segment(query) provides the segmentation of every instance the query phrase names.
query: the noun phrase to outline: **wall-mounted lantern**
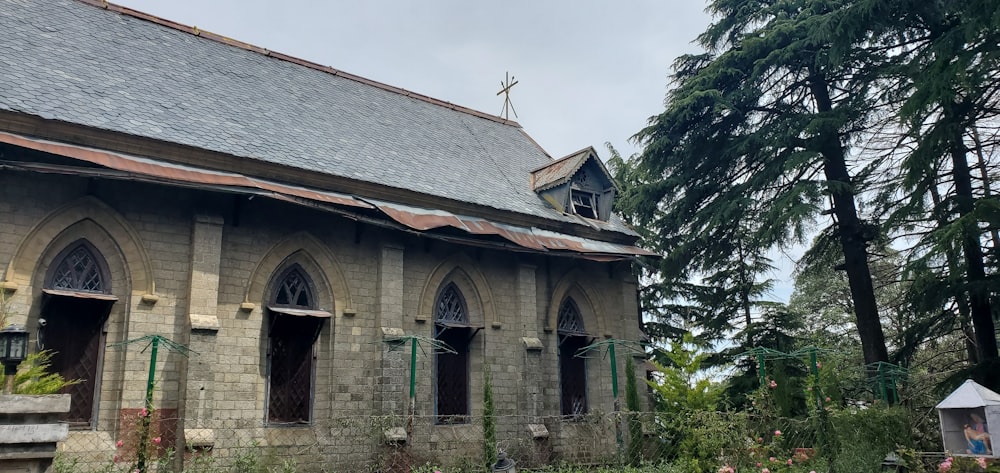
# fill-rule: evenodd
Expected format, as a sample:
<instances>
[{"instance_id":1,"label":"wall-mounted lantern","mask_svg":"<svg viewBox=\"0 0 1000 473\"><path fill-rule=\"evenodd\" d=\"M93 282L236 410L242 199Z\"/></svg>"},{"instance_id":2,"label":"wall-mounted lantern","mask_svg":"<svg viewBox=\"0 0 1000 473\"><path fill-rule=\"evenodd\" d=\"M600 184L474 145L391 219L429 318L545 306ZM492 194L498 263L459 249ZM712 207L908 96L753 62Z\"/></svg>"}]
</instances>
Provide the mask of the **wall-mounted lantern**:
<instances>
[{"instance_id":1,"label":"wall-mounted lantern","mask_svg":"<svg viewBox=\"0 0 1000 473\"><path fill-rule=\"evenodd\" d=\"M11 394L13 390L13 380L16 373L17 367L27 357L28 341L28 332L22 327L18 325L11 325L0 330L0 364L4 365L5 383L4 394Z\"/></svg>"}]
</instances>

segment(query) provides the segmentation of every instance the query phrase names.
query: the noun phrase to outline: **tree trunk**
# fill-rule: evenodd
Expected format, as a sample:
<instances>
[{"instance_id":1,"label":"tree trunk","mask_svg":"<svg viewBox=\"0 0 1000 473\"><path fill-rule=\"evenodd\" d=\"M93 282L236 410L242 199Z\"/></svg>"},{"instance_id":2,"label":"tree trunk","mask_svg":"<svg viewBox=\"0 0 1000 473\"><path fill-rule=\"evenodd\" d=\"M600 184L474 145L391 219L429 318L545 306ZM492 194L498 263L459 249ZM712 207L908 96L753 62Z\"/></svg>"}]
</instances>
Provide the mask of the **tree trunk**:
<instances>
[{"instance_id":1,"label":"tree trunk","mask_svg":"<svg viewBox=\"0 0 1000 473\"><path fill-rule=\"evenodd\" d=\"M959 314L958 322L962 333L969 365L974 365L980 362L974 333L970 324L971 314L967 294L963 291L955 291L954 296ZM928 177L928 187L933 203L933 211L938 227L944 227L947 223L949 212L942 207L942 200L935 181L933 177ZM950 247L945 252L949 274L954 275L959 272L959 253Z\"/></svg>"},{"instance_id":2,"label":"tree trunk","mask_svg":"<svg viewBox=\"0 0 1000 473\"><path fill-rule=\"evenodd\" d=\"M884 335L880 322L866 250L868 238L863 224L859 218L855 204L853 187L846 163L845 152L841 144L838 130L827 126L818 133L815 139L823 159L825 177L831 184L829 188L834 204L834 212L841 245L845 258L845 269L848 277L865 363L888 362L888 356ZM832 112L832 102L825 77L821 74L814 72L808 82L819 113Z\"/></svg>"},{"instance_id":3,"label":"tree trunk","mask_svg":"<svg viewBox=\"0 0 1000 473\"><path fill-rule=\"evenodd\" d=\"M996 333L990 305L989 294L984 259L977 222L962 220L962 246L966 262L966 273L971 315L980 361L986 361L998 358ZM966 148L963 138L963 127L958 123L962 114L955 110L960 106L953 102L945 107L943 120L946 120L946 126L952 126L949 146L956 197L956 205L960 218L966 218L974 209L975 198L972 188L971 175L966 156Z\"/></svg>"},{"instance_id":4,"label":"tree trunk","mask_svg":"<svg viewBox=\"0 0 1000 473\"><path fill-rule=\"evenodd\" d=\"M992 196L991 185L991 180L987 168L987 163L983 151L983 146L977 129L974 125L971 130L971 134L976 146L975 150L978 160L982 185L983 196L988 199ZM1000 249L1000 230L991 227L990 231L993 242L993 249Z\"/></svg>"},{"instance_id":5,"label":"tree trunk","mask_svg":"<svg viewBox=\"0 0 1000 473\"><path fill-rule=\"evenodd\" d=\"M746 258L741 240L737 240L736 243L740 259L739 274L739 285L740 301L744 314L745 329L751 326L752 321L752 317L750 295L752 288L753 281L749 281L745 264Z\"/></svg>"}]
</instances>

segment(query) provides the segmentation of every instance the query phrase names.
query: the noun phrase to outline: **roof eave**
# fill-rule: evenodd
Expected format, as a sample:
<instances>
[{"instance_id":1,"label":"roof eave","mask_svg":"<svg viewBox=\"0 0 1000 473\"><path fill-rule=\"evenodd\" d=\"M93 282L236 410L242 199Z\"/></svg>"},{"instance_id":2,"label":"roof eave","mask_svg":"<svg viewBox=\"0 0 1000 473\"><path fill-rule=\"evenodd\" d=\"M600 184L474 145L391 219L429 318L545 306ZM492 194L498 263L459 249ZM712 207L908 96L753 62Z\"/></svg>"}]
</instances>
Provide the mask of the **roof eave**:
<instances>
[{"instance_id":1,"label":"roof eave","mask_svg":"<svg viewBox=\"0 0 1000 473\"><path fill-rule=\"evenodd\" d=\"M0 111L0 130L47 140L129 154L172 163L195 166L223 172L237 171L251 176L267 178L332 192L339 192L392 201L406 201L417 207L436 208L461 214L492 219L506 224L538 228L575 235L596 240L632 245L639 239L636 235L605 229L600 229L574 222L557 220L492 208L482 205L356 179L292 167L249 157L237 156L191 146L70 123L14 112Z\"/></svg>"}]
</instances>

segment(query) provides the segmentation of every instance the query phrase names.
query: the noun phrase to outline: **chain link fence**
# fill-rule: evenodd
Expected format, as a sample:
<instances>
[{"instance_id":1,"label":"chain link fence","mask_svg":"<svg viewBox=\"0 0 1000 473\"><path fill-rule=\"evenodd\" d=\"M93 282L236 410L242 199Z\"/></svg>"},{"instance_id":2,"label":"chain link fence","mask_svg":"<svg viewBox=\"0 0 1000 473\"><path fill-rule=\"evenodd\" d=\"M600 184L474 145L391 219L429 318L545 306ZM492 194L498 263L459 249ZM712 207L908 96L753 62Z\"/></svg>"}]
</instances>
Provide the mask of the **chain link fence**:
<instances>
[{"instance_id":1,"label":"chain link fence","mask_svg":"<svg viewBox=\"0 0 1000 473\"><path fill-rule=\"evenodd\" d=\"M887 453L904 444L910 427L901 410L873 409L866 411L843 411L801 418L776 418L739 412L631 413L592 413L574 418L556 417L496 416L496 442L521 471L563 468L582 470L604 468L608 471L636 471L629 468L642 467L654 471L718 471L727 466L748 471L770 466L770 472L807 470L829 471L828 466L836 464L842 472L876 471ZM144 467L145 471L267 473L366 471L377 472L444 471L488 471L484 450L484 418L469 416L459 422L439 425L437 417L344 417L305 425L265 426L259 421L236 420L204 422L153 415ZM74 430L60 448L52 470L56 472L134 472L137 467L139 438L137 417L124 416L117 432Z\"/></svg>"}]
</instances>

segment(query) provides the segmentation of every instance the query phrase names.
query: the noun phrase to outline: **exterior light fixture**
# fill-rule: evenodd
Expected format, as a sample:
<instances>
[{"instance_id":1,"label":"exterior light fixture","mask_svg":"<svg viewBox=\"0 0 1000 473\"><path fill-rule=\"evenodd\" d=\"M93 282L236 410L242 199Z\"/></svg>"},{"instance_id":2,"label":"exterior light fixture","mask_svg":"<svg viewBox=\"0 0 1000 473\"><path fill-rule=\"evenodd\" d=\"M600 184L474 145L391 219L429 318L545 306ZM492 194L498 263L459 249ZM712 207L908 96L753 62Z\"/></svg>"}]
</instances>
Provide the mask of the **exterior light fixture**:
<instances>
[{"instance_id":1,"label":"exterior light fixture","mask_svg":"<svg viewBox=\"0 0 1000 473\"><path fill-rule=\"evenodd\" d=\"M11 394L13 390L13 382L17 367L27 357L28 339L28 332L22 327L18 325L11 325L0 330L0 364L4 365L5 383L4 394Z\"/></svg>"},{"instance_id":2,"label":"exterior light fixture","mask_svg":"<svg viewBox=\"0 0 1000 473\"><path fill-rule=\"evenodd\" d=\"M500 450L497 455L497 461L492 467L492 472L516 473L515 462L512 460L507 458L506 452Z\"/></svg>"}]
</instances>

